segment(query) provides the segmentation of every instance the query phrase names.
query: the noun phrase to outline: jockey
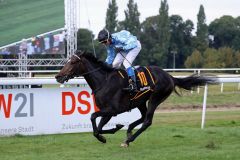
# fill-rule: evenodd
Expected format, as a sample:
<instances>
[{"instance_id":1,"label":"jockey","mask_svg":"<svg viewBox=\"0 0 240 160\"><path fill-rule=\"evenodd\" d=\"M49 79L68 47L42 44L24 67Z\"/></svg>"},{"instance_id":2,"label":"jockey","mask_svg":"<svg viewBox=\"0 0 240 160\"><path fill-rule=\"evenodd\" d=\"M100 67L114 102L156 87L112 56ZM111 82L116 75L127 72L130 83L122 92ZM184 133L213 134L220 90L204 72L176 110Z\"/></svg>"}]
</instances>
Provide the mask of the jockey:
<instances>
[{"instance_id":1,"label":"jockey","mask_svg":"<svg viewBox=\"0 0 240 160\"><path fill-rule=\"evenodd\" d=\"M125 68L129 77L129 88L127 88L131 91L137 91L136 80L134 69L132 66L132 64L135 59L139 53L141 49L141 45L140 43L135 36L132 35L129 31L123 30L119 32L111 34L110 34L108 30L104 29L99 32L98 37L98 42L104 44L107 48L107 54L106 63L112 65L113 68L120 68L122 64Z\"/></svg>"}]
</instances>

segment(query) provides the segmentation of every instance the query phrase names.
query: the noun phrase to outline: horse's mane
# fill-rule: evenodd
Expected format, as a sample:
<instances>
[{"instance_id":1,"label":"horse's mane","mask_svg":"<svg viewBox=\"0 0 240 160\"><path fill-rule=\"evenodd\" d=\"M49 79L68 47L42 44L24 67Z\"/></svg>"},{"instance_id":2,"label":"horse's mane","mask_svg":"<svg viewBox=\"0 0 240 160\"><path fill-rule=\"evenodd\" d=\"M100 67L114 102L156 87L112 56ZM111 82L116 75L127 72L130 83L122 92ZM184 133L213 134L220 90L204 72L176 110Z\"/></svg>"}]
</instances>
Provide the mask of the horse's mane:
<instances>
[{"instance_id":1,"label":"horse's mane","mask_svg":"<svg viewBox=\"0 0 240 160\"><path fill-rule=\"evenodd\" d=\"M92 53L86 52L78 51L77 50L76 55L84 57L90 61L98 65L104 70L109 72L111 71L115 71L116 69L111 67L111 66L95 57Z\"/></svg>"}]
</instances>

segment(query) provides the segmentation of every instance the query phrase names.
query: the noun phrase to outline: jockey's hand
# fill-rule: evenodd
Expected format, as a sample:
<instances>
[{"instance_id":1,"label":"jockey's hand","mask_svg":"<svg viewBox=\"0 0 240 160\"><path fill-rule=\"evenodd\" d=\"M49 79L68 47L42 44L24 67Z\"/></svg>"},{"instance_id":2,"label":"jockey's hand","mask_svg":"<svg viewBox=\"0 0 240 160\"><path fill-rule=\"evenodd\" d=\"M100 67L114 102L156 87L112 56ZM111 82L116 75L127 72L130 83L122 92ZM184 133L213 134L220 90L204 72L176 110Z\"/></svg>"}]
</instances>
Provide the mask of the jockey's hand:
<instances>
[{"instance_id":1,"label":"jockey's hand","mask_svg":"<svg viewBox=\"0 0 240 160\"><path fill-rule=\"evenodd\" d=\"M114 48L116 53L118 53L124 51L122 47L116 47Z\"/></svg>"},{"instance_id":2,"label":"jockey's hand","mask_svg":"<svg viewBox=\"0 0 240 160\"><path fill-rule=\"evenodd\" d=\"M105 65L111 68L113 67L112 64L109 64L105 62Z\"/></svg>"}]
</instances>

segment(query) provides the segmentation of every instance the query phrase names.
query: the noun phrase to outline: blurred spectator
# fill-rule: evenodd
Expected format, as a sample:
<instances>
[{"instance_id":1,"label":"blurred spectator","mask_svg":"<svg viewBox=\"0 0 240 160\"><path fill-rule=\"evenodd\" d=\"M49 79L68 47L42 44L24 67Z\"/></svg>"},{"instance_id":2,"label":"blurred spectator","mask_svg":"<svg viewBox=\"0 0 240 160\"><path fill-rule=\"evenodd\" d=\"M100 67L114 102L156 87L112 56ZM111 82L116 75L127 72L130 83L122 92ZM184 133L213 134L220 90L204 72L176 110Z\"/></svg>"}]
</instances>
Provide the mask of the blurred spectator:
<instances>
[{"instance_id":1,"label":"blurred spectator","mask_svg":"<svg viewBox=\"0 0 240 160\"><path fill-rule=\"evenodd\" d=\"M23 54L27 54L27 48L28 48L26 39L22 39L22 41L20 45L20 52Z\"/></svg>"},{"instance_id":2,"label":"blurred spectator","mask_svg":"<svg viewBox=\"0 0 240 160\"><path fill-rule=\"evenodd\" d=\"M9 48L3 48L0 53L2 55L8 55L12 53L7 49Z\"/></svg>"},{"instance_id":3,"label":"blurred spectator","mask_svg":"<svg viewBox=\"0 0 240 160\"><path fill-rule=\"evenodd\" d=\"M55 34L57 35L54 35L54 43L53 47L59 47L59 34Z\"/></svg>"},{"instance_id":4,"label":"blurred spectator","mask_svg":"<svg viewBox=\"0 0 240 160\"><path fill-rule=\"evenodd\" d=\"M42 36L41 35L39 39L40 43L40 53L44 53L45 52L45 48L44 37Z\"/></svg>"},{"instance_id":5,"label":"blurred spectator","mask_svg":"<svg viewBox=\"0 0 240 160\"><path fill-rule=\"evenodd\" d=\"M48 36L47 35L44 39L45 48L45 52L48 54L50 51L50 40Z\"/></svg>"},{"instance_id":6,"label":"blurred spectator","mask_svg":"<svg viewBox=\"0 0 240 160\"><path fill-rule=\"evenodd\" d=\"M35 46L37 50L37 54L40 54L41 53L40 48L40 38L38 37L36 37L36 42Z\"/></svg>"},{"instance_id":7,"label":"blurred spectator","mask_svg":"<svg viewBox=\"0 0 240 160\"><path fill-rule=\"evenodd\" d=\"M12 46L7 47L0 50L0 55L17 55L21 52L23 52L29 55L38 54L60 54L64 53L65 47L65 40L66 42L65 35L65 31L60 32L62 33L50 33L44 36L43 35L35 37L31 37L31 39L29 39L29 41L26 39L22 39L22 41L12 45Z\"/></svg>"},{"instance_id":8,"label":"blurred spectator","mask_svg":"<svg viewBox=\"0 0 240 160\"><path fill-rule=\"evenodd\" d=\"M59 49L61 52L64 48L64 43L65 35L65 31L62 31L59 35Z\"/></svg>"},{"instance_id":9,"label":"blurred spectator","mask_svg":"<svg viewBox=\"0 0 240 160\"><path fill-rule=\"evenodd\" d=\"M33 37L31 39L33 50L34 51L33 54L36 53L37 53L36 43L36 39L37 38Z\"/></svg>"},{"instance_id":10,"label":"blurred spectator","mask_svg":"<svg viewBox=\"0 0 240 160\"><path fill-rule=\"evenodd\" d=\"M59 50L59 34L55 34L57 35L54 35L54 43L52 51L52 54L56 54Z\"/></svg>"},{"instance_id":11,"label":"blurred spectator","mask_svg":"<svg viewBox=\"0 0 240 160\"><path fill-rule=\"evenodd\" d=\"M52 33L49 34L50 50L53 48L54 41L54 38Z\"/></svg>"},{"instance_id":12,"label":"blurred spectator","mask_svg":"<svg viewBox=\"0 0 240 160\"><path fill-rule=\"evenodd\" d=\"M28 55L32 55L34 52L34 47L32 47L32 43L30 42L28 42L27 45L27 53Z\"/></svg>"},{"instance_id":13,"label":"blurred spectator","mask_svg":"<svg viewBox=\"0 0 240 160\"><path fill-rule=\"evenodd\" d=\"M8 49L11 55L12 54L19 54L20 50L19 49L19 44L15 44L15 45L10 46Z\"/></svg>"}]
</instances>

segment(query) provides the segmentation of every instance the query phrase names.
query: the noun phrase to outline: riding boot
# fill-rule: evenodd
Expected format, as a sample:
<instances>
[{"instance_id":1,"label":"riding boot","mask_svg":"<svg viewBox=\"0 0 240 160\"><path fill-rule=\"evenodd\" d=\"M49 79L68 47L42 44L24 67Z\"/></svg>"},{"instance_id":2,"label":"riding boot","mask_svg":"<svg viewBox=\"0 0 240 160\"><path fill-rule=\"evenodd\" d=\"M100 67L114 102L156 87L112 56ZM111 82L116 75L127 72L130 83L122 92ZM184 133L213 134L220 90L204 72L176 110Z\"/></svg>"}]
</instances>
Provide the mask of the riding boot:
<instances>
[{"instance_id":1,"label":"riding boot","mask_svg":"<svg viewBox=\"0 0 240 160\"><path fill-rule=\"evenodd\" d=\"M128 88L124 88L124 90L127 90L131 92L132 93L137 92L136 78L135 76L134 69L132 67L128 67L130 68L127 68L127 73L129 77L129 84Z\"/></svg>"}]
</instances>

